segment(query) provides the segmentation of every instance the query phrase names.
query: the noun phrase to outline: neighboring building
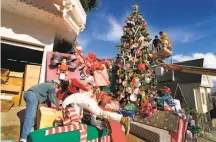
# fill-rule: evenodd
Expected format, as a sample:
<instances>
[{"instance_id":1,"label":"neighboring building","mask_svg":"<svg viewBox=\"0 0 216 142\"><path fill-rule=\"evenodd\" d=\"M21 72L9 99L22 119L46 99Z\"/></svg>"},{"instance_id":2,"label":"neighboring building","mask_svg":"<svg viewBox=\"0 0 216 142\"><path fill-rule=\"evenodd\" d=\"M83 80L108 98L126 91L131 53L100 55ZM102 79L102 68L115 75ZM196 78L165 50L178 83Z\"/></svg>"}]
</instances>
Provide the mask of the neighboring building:
<instances>
[{"instance_id":1,"label":"neighboring building","mask_svg":"<svg viewBox=\"0 0 216 142\"><path fill-rule=\"evenodd\" d=\"M86 14L79 0L73 0L68 10L64 10L63 0L2 0L1 3L1 23L0 34L1 38L2 62L2 68L10 69L16 71L24 71L26 64L41 64L40 82L44 82L45 78L46 60L46 56L48 51L53 51L53 48L63 39L68 42L72 42L79 34L85 27L86 21Z\"/></svg>"},{"instance_id":2,"label":"neighboring building","mask_svg":"<svg viewBox=\"0 0 216 142\"><path fill-rule=\"evenodd\" d=\"M158 80L159 84L158 87L164 86L170 86L174 94L175 92L175 84L178 84L184 99L183 100L185 99L188 108L194 108L198 113L202 114L206 114L213 108L211 100L211 89L213 86L213 82L209 76L205 75L196 74L179 72L177 71L168 71L170 72L165 72L163 76L159 77ZM200 67L204 67L204 59L196 59L198 60L194 60L176 63L175 64L183 65Z\"/></svg>"}]
</instances>

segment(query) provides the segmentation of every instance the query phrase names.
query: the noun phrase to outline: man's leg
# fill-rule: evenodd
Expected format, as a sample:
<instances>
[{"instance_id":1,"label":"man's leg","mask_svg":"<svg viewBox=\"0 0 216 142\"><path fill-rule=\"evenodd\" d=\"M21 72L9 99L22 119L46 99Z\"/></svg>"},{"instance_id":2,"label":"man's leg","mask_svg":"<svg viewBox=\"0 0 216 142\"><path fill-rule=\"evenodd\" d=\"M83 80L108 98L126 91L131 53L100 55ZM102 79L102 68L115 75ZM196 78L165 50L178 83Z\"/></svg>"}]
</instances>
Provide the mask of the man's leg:
<instances>
[{"instance_id":1,"label":"man's leg","mask_svg":"<svg viewBox=\"0 0 216 142\"><path fill-rule=\"evenodd\" d=\"M22 130L21 137L22 139L26 140L27 138L27 137L31 131L31 129L34 123L36 116L37 108L38 104L38 100L35 94L32 92L27 91L24 95L24 97L26 101L26 111L25 118Z\"/></svg>"},{"instance_id":2,"label":"man's leg","mask_svg":"<svg viewBox=\"0 0 216 142\"><path fill-rule=\"evenodd\" d=\"M100 117L113 120L121 123L125 127L126 133L127 134L129 133L130 125L130 119L131 118L127 117L126 118L119 114L111 112L105 111L104 111L100 108L95 100L86 95L82 93L76 93L78 94L73 94L65 99L62 106L64 107L62 108L66 108L67 105L72 104L77 104L78 106L87 110L99 117Z\"/></svg>"},{"instance_id":3,"label":"man's leg","mask_svg":"<svg viewBox=\"0 0 216 142\"><path fill-rule=\"evenodd\" d=\"M99 117L101 117L106 119L110 119L116 121L120 123L124 126L126 135L129 133L130 127L130 118L128 117L124 117L120 114L112 112L106 111L104 111L100 108L95 100L87 96L80 95L79 97L83 99L84 100L80 102L76 102L78 106L79 106L86 109L95 115Z\"/></svg>"}]
</instances>

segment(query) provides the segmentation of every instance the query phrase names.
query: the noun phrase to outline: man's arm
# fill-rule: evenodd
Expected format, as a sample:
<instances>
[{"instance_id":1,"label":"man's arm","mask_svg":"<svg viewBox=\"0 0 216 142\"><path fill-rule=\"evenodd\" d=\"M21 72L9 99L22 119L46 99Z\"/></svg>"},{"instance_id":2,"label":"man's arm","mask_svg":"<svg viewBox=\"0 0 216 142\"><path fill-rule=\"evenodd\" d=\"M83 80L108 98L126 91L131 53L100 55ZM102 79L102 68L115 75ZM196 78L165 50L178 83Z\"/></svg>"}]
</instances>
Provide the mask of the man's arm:
<instances>
[{"instance_id":1,"label":"man's arm","mask_svg":"<svg viewBox=\"0 0 216 142\"><path fill-rule=\"evenodd\" d=\"M59 103L55 92L55 88L54 87L50 89L49 88L48 97L48 98L50 101L52 103L58 107L59 107Z\"/></svg>"}]
</instances>

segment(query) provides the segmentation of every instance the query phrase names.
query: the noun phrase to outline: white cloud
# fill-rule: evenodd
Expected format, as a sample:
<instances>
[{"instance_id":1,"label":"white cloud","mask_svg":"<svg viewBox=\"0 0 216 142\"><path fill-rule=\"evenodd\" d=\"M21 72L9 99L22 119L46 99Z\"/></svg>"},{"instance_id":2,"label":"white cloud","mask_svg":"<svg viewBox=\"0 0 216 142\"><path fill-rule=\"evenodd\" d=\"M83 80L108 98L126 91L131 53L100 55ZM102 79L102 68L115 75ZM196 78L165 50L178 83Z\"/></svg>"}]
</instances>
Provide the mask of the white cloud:
<instances>
[{"instance_id":1,"label":"white cloud","mask_svg":"<svg viewBox=\"0 0 216 142\"><path fill-rule=\"evenodd\" d=\"M195 53L191 56L185 56L182 54L178 54L174 56L173 55L173 60L178 62L185 61L189 60L196 59L204 58L204 67L208 68L212 68L216 69L216 55L212 53ZM215 86L216 84L216 77L214 76L215 77L211 77L214 82Z\"/></svg>"},{"instance_id":2,"label":"white cloud","mask_svg":"<svg viewBox=\"0 0 216 142\"><path fill-rule=\"evenodd\" d=\"M109 17L108 20L110 24L111 25L110 30L107 35L107 40L113 41L120 40L120 36L121 37L123 33L122 29L122 25L118 22L117 21L114 17Z\"/></svg>"},{"instance_id":3,"label":"white cloud","mask_svg":"<svg viewBox=\"0 0 216 142\"><path fill-rule=\"evenodd\" d=\"M108 25L105 25L104 26L105 28L103 29L98 30L100 31L95 30L93 33L93 37L100 40L108 41L112 41L117 42L115 41L120 41L120 37L121 37L123 33L122 28L123 25L115 18L112 16L107 16L108 21ZM106 28L108 30L105 33ZM105 27L107 26L107 28Z\"/></svg>"},{"instance_id":4,"label":"white cloud","mask_svg":"<svg viewBox=\"0 0 216 142\"><path fill-rule=\"evenodd\" d=\"M84 35L80 34L82 35L79 35L77 40L78 42L78 43L83 50L86 49L90 41L88 37Z\"/></svg>"}]
</instances>

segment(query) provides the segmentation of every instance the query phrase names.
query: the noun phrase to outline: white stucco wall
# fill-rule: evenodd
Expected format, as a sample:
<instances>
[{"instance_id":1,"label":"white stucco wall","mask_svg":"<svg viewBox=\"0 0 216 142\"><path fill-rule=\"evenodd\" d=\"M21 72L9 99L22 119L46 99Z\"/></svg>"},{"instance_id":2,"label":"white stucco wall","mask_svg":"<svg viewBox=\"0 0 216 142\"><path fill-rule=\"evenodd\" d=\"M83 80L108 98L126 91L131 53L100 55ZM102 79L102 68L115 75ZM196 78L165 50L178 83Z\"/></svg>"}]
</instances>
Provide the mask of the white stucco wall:
<instances>
[{"instance_id":1,"label":"white stucco wall","mask_svg":"<svg viewBox=\"0 0 216 142\"><path fill-rule=\"evenodd\" d=\"M10 13L4 10L2 10L2 18L0 31L0 35L1 37L5 37L13 40L17 40L35 44L44 46L43 47L44 52L43 55L42 64L40 78L40 82L44 82L45 80L46 59L46 55L47 51L52 51L53 49L54 40L55 34L55 29L53 26L37 21L35 21L31 19Z\"/></svg>"},{"instance_id":2,"label":"white stucco wall","mask_svg":"<svg viewBox=\"0 0 216 142\"><path fill-rule=\"evenodd\" d=\"M200 88L200 93L201 103L202 109L202 113L207 113L208 112L207 105L207 96L205 88L201 87Z\"/></svg>"},{"instance_id":3,"label":"white stucco wall","mask_svg":"<svg viewBox=\"0 0 216 142\"><path fill-rule=\"evenodd\" d=\"M184 95L187 102L188 107L194 108L199 113L204 113L208 112L208 108L207 110L208 105L207 96L207 92L205 87L200 87L200 84L194 83L188 83L186 84L180 84L182 90Z\"/></svg>"}]
</instances>

